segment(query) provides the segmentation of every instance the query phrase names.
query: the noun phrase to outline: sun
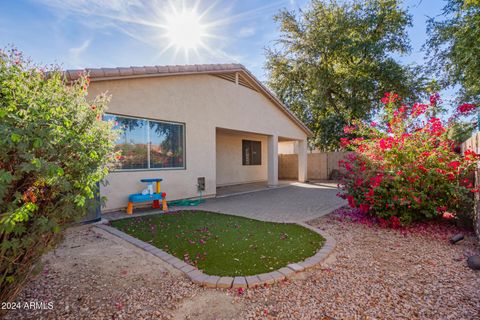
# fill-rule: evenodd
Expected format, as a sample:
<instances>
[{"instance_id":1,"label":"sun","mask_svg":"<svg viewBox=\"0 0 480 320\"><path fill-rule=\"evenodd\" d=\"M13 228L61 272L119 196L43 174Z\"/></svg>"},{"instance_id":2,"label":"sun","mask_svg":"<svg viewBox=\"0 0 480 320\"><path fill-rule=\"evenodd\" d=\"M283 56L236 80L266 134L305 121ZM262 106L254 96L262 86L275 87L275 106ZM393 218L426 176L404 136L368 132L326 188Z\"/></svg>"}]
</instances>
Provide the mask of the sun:
<instances>
[{"instance_id":1,"label":"sun","mask_svg":"<svg viewBox=\"0 0 480 320\"><path fill-rule=\"evenodd\" d=\"M182 49L186 51L195 50L202 44L202 40L206 37L206 26L202 23L199 15L193 10L183 10L180 12L172 12L167 18L165 27L166 31L166 36L170 42L168 46L174 46L177 50Z\"/></svg>"}]
</instances>

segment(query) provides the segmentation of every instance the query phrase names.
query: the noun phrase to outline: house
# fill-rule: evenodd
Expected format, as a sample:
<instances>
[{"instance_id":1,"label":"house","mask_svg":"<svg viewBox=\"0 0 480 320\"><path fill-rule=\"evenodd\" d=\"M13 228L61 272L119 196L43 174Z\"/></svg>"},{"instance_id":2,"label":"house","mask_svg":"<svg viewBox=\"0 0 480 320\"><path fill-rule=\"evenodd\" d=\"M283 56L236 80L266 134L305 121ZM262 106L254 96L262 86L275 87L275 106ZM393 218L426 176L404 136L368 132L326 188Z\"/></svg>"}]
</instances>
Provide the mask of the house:
<instances>
[{"instance_id":1,"label":"house","mask_svg":"<svg viewBox=\"0 0 480 320\"><path fill-rule=\"evenodd\" d=\"M107 176L108 185L101 187L101 195L109 198L103 211L111 211L126 207L128 194L140 192L145 186L139 179L163 177L162 190L166 192L169 200L216 196L216 187L260 181L267 181L270 186L278 185L278 142L296 141L298 153L298 181L305 181L307 169L307 139L312 132L297 118L259 81L244 66L237 64L214 64L206 65L164 66L87 69L90 79L89 95L94 96L107 91L112 97L106 119L114 121L121 134L117 142L117 149L123 152L117 168ZM82 70L70 70L65 72L70 80L75 80ZM204 178L206 190L199 192L198 184Z\"/></svg>"}]
</instances>

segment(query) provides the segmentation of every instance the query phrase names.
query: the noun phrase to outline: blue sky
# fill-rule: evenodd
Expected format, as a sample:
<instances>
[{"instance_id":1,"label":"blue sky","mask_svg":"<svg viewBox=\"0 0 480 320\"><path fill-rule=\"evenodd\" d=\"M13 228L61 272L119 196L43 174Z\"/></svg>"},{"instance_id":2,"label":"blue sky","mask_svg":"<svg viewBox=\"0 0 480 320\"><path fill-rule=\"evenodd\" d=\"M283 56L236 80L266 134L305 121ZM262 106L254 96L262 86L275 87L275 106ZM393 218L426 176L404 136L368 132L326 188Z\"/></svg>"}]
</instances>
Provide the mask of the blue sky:
<instances>
[{"instance_id":1,"label":"blue sky","mask_svg":"<svg viewBox=\"0 0 480 320\"><path fill-rule=\"evenodd\" d=\"M63 68L110 67L140 65L155 65L197 63L215 63L236 62L244 64L261 80L266 80L263 68L264 60L264 48L272 45L278 35L277 26L271 17L281 9L297 10L304 7L308 1L300 0L239 0L235 1L221 0L179 0L39 0L2 0L0 4L0 48L13 44L36 62L43 64L60 64ZM188 58L183 49L176 51L174 46L166 50L170 43L165 26L167 17L176 10L180 13L182 6L189 10L196 6L196 12L202 15L198 23L208 26L202 31L205 36L202 41L205 45L199 48L197 53L188 50ZM413 49L412 54L401 58L406 63L423 61L423 53L419 51L426 38L426 17L440 14L444 1L440 0L406 0L405 4L413 15L414 26L409 30Z\"/></svg>"}]
</instances>

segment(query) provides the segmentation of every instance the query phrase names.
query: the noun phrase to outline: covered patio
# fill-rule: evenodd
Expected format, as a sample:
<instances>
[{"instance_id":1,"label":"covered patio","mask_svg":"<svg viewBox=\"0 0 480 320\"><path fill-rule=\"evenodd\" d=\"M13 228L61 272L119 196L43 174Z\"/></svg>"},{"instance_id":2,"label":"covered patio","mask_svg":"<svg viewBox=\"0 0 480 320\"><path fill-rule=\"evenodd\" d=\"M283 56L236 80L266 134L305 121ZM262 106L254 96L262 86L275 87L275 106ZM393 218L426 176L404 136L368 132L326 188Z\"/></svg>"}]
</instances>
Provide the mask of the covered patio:
<instances>
[{"instance_id":1,"label":"covered patio","mask_svg":"<svg viewBox=\"0 0 480 320\"><path fill-rule=\"evenodd\" d=\"M292 141L298 145L298 182L305 182L307 179L307 144L306 139L300 140L276 135L235 130L216 127L216 192L217 196L224 196L228 194L248 192L254 190L258 190L287 185L291 182L285 181L279 181L278 152L279 142Z\"/></svg>"}]
</instances>

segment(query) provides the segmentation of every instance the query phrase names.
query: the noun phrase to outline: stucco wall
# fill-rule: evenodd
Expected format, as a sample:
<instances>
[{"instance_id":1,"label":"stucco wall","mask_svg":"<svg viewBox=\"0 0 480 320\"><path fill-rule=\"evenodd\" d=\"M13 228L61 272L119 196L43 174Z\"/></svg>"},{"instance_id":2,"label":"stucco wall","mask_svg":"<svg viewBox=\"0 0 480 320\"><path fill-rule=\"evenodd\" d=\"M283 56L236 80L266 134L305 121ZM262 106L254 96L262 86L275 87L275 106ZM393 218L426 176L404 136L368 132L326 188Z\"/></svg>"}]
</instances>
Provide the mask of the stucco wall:
<instances>
[{"instance_id":1,"label":"stucco wall","mask_svg":"<svg viewBox=\"0 0 480 320\"><path fill-rule=\"evenodd\" d=\"M294 154L298 153L298 142L296 141L280 141L278 144L278 154Z\"/></svg>"},{"instance_id":2,"label":"stucco wall","mask_svg":"<svg viewBox=\"0 0 480 320\"><path fill-rule=\"evenodd\" d=\"M222 186L234 184L261 181L266 181L268 173L267 171L268 167L267 137L260 135L245 134L225 132L218 129L216 139L216 178L217 186ZM242 165L242 140L261 141L261 165Z\"/></svg>"},{"instance_id":3,"label":"stucco wall","mask_svg":"<svg viewBox=\"0 0 480 320\"><path fill-rule=\"evenodd\" d=\"M162 189L170 200L198 196L196 186L198 177L206 177L206 188L205 195L215 195L216 189L216 127L270 135L273 134L287 138L301 140L306 138L305 132L289 118L276 106L262 94L242 86L211 75L185 75L175 76L99 81L92 81L88 94L93 97L98 94L107 91L112 97L108 112L115 114L186 123L186 170L164 170L125 172L114 171L107 177L108 185L101 188L101 193L108 198L105 211L126 207L128 194L142 191L145 185L139 182L140 178L163 177Z\"/></svg>"}]
</instances>

